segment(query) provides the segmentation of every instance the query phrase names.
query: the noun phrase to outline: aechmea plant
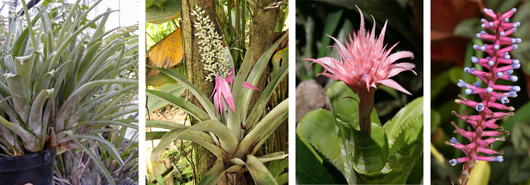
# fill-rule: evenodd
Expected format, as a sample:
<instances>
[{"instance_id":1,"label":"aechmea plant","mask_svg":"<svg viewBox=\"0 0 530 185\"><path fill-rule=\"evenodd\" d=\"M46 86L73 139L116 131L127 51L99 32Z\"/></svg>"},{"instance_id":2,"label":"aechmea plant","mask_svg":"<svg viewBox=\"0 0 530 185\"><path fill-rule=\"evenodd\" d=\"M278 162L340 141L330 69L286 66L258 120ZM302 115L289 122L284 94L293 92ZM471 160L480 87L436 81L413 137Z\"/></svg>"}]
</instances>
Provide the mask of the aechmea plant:
<instances>
[{"instance_id":1,"label":"aechmea plant","mask_svg":"<svg viewBox=\"0 0 530 185\"><path fill-rule=\"evenodd\" d=\"M252 61L250 49L236 73L233 68L226 48L222 44L222 37L216 32L212 22L200 7L196 6L192 11L194 28L193 32L198 44L201 60L204 64L204 69L210 72L205 78L210 81L215 79L215 85L213 93L213 102L193 84L176 72L172 70L150 66L171 78L188 90L198 100L200 107L183 98L164 92L146 89L147 95L172 104L185 111L197 121L193 126L187 126L166 121L146 120L146 127L154 127L171 129L167 132L154 132L146 133L146 139L160 139L159 143L153 150L151 154L151 160L158 160L162 153L175 139L191 141L202 146L218 158L215 163L201 179L200 184L215 184L226 172L233 173L239 173L250 172L256 184L278 184L275 179L264 164L269 161L285 159L289 156L282 151L259 156L255 156L259 149L269 137L288 117L288 97L272 108L268 103L276 89L288 75L288 65L283 65L272 79L265 86L260 96L252 106L250 105L252 94L256 89L252 84L257 84L276 49L288 35L285 34L271 45L261 56L257 61ZM231 111L226 108L226 103Z\"/></svg>"},{"instance_id":2,"label":"aechmea plant","mask_svg":"<svg viewBox=\"0 0 530 185\"><path fill-rule=\"evenodd\" d=\"M453 111L454 115L470 124L472 130L467 130L460 128L452 121L452 125L456 128L455 133L462 136L468 140L467 144L460 143L454 136L450 141L446 141L446 144L458 149L462 151L465 155L464 157L449 160L450 164L454 166L459 163L464 163L462 175L460 179L460 184L467 184L471 170L478 161L488 161L503 162L503 151L496 151L490 148L497 141L505 141L504 135L508 135L508 131L503 131L502 127L496 124L496 121L507 116L513 116L514 108L506 105L510 98L516 97L520 88L519 86L497 85L496 82L500 79L515 82L518 78L512 75L514 69L520 68L519 60L510 58L509 52L518 48L517 44L521 42L521 38L513 38L508 37L515 32L520 23L509 23L509 19L516 11L515 7L504 14L499 13L495 13L490 9L484 9L484 13L489 16L492 20L482 19L482 27L491 30L490 32L483 31L475 35L479 38L492 43L481 45L473 45L474 49L487 53L489 56L485 58L471 57L472 62L481 66L488 71L483 71L466 67L464 71L475 76L483 82L478 81L472 84L468 84L462 80L457 84L460 88L464 88L467 95L477 94L480 98L479 102L467 99L460 95L460 99L455 100L456 103L465 105L471 107L477 111L477 115L468 115L464 112L462 116Z\"/></svg>"},{"instance_id":3,"label":"aechmea plant","mask_svg":"<svg viewBox=\"0 0 530 185\"><path fill-rule=\"evenodd\" d=\"M375 34L375 19L371 32L365 31L363 12L357 7L360 13L361 19L360 29L355 33L353 33L353 40L350 34L349 43L345 38L346 47L339 41L335 38L330 36L336 43L335 47L342 58L338 60L330 57L325 57L317 59L306 58L303 60L309 60L324 67L325 71L319 74L337 80L343 81L355 93L359 96L359 123L361 130L369 136L371 135L371 122L370 117L374 104L374 94L376 89L382 84L410 95L410 93L395 81L390 78L404 71L411 71L416 74L412 69L416 66L411 63L394 63L395 61L405 58L413 58L413 53L409 51L401 51L391 54L390 53L397 43L387 50L383 41L386 29L387 21L384 25L381 32L377 38Z\"/></svg>"}]
</instances>

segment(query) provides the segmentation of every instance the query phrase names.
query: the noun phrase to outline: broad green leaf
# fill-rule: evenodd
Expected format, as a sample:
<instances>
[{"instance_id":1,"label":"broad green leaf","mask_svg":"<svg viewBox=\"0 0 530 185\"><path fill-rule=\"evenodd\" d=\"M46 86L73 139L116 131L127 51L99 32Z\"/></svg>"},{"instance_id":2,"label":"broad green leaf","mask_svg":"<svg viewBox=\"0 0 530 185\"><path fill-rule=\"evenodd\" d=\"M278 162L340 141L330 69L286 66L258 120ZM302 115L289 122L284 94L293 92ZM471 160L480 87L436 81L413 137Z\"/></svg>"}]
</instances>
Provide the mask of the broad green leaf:
<instances>
[{"instance_id":1,"label":"broad green leaf","mask_svg":"<svg viewBox=\"0 0 530 185\"><path fill-rule=\"evenodd\" d=\"M198 184L201 185L208 185L217 184L218 181L222 174L223 175L227 169L225 167L224 163L221 161L217 161L212 168L210 168L208 172L203 176L201 180Z\"/></svg>"},{"instance_id":2,"label":"broad green leaf","mask_svg":"<svg viewBox=\"0 0 530 185\"><path fill-rule=\"evenodd\" d=\"M310 147L300 140L299 136L297 134L296 139L296 182L300 184L335 184L337 183L331 176L321 163L315 156L315 154L307 147Z\"/></svg>"},{"instance_id":3,"label":"broad green leaf","mask_svg":"<svg viewBox=\"0 0 530 185\"><path fill-rule=\"evenodd\" d=\"M270 46L269 49L262 54L251 70L246 81L253 85L257 84L265 68L269 63L269 61L273 54L276 49L289 34L286 33L279 39ZM241 120L245 120L247 114L248 108L252 94L255 90L243 88L242 89L241 98L235 98L240 102L238 107L239 107L238 115L240 116ZM252 62L249 59L248 62ZM239 88L236 85L235 88ZM242 87L242 82L240 86ZM236 106L239 104L235 104Z\"/></svg>"},{"instance_id":4,"label":"broad green leaf","mask_svg":"<svg viewBox=\"0 0 530 185\"><path fill-rule=\"evenodd\" d=\"M288 73L288 65L284 65L280 70L278 74L272 79L263 91L261 95L257 101L254 107L249 115L245 124L246 127L253 127L254 124L259 121L259 119L262 115L265 110L266 105L273 93L276 88L287 75Z\"/></svg>"},{"instance_id":5,"label":"broad green leaf","mask_svg":"<svg viewBox=\"0 0 530 185\"><path fill-rule=\"evenodd\" d=\"M260 162L255 156L251 155L247 155L247 160L245 163L256 185L269 185L278 184L274 177L271 174L263 163Z\"/></svg>"},{"instance_id":6,"label":"broad green leaf","mask_svg":"<svg viewBox=\"0 0 530 185\"><path fill-rule=\"evenodd\" d=\"M287 167L288 169L289 161L289 160L290 159L286 158L285 159L273 161L269 163L269 164L267 167L268 170L275 179L278 184L283 184L288 183L288 173L289 172L283 173Z\"/></svg>"},{"instance_id":7,"label":"broad green leaf","mask_svg":"<svg viewBox=\"0 0 530 185\"><path fill-rule=\"evenodd\" d=\"M155 69L160 71L160 72L165 74L177 81L183 86L191 92L198 100L206 111L212 120L213 119L217 119L214 107L212 103L205 94L202 93L198 88L183 77L179 74L174 71L169 70L167 69L159 68L151 66L146 66Z\"/></svg>"},{"instance_id":8,"label":"broad green leaf","mask_svg":"<svg viewBox=\"0 0 530 185\"><path fill-rule=\"evenodd\" d=\"M237 139L227 127L216 120L209 120L207 121L203 121L196 124L192 126L185 128L177 128L172 130L165 135L163 137L160 142L153 150L151 154L151 157L153 161L159 158L163 151L175 140L182 134L190 133L192 131L206 131L211 132L216 135L219 139L222 149L228 153L232 155L239 143Z\"/></svg>"},{"instance_id":9,"label":"broad green leaf","mask_svg":"<svg viewBox=\"0 0 530 185\"><path fill-rule=\"evenodd\" d=\"M345 135L343 136L346 140L344 144L345 149L348 153L347 154L349 160L353 163L353 167L357 173L372 173L380 171L383 167L386 160L382 157L386 156L383 154L384 152L380 146L371 138L362 132L358 130L354 129L345 129L344 132Z\"/></svg>"},{"instance_id":10,"label":"broad green leaf","mask_svg":"<svg viewBox=\"0 0 530 185\"><path fill-rule=\"evenodd\" d=\"M332 113L323 109L319 109L309 112L299 121L296 132L297 131L298 135L308 141L311 146L313 147L326 158L330 160L338 169L345 173L345 169L349 166L348 162L343 159L343 154L341 151L340 142L339 136L335 133L338 133L338 129L335 125L334 117Z\"/></svg>"},{"instance_id":11,"label":"broad green leaf","mask_svg":"<svg viewBox=\"0 0 530 185\"><path fill-rule=\"evenodd\" d=\"M175 84L175 80L168 76L163 73L158 73L158 74L146 76L146 85L151 86L158 87L162 86L166 84ZM174 71L182 76L184 73L185 75L185 66L183 65L178 67L167 69L170 70Z\"/></svg>"},{"instance_id":12,"label":"broad green leaf","mask_svg":"<svg viewBox=\"0 0 530 185\"><path fill-rule=\"evenodd\" d=\"M404 184L407 180L416 163L419 162L424 162L419 160L421 158L423 150L423 145L422 138L404 147L399 151L399 155L395 155L394 157L390 158L389 162L381 171L370 173L358 173L359 181L362 184Z\"/></svg>"},{"instance_id":13,"label":"broad green leaf","mask_svg":"<svg viewBox=\"0 0 530 185\"><path fill-rule=\"evenodd\" d=\"M182 98L163 92L152 90L146 89L146 93L149 97L153 97L164 101L180 108L194 117L200 121L208 120L209 119L208 114L201 109L190 102Z\"/></svg>"},{"instance_id":14,"label":"broad green leaf","mask_svg":"<svg viewBox=\"0 0 530 185\"><path fill-rule=\"evenodd\" d=\"M257 148L259 148L264 141L283 121L287 119L288 115L289 104L288 102L288 98L281 102L275 107L256 124L241 141L238 147L238 149L234 155L236 156L243 157L242 155L246 155L250 150L254 153Z\"/></svg>"},{"instance_id":15,"label":"broad green leaf","mask_svg":"<svg viewBox=\"0 0 530 185\"><path fill-rule=\"evenodd\" d=\"M190 127L182 124L181 124L169 121L157 120L146 120L146 127L151 127L167 129L184 128L188 128Z\"/></svg>"},{"instance_id":16,"label":"broad green leaf","mask_svg":"<svg viewBox=\"0 0 530 185\"><path fill-rule=\"evenodd\" d=\"M146 141L152 140L156 140L161 139L164 135L168 133L169 132L160 131L157 131L153 132L146 132Z\"/></svg>"},{"instance_id":17,"label":"broad green leaf","mask_svg":"<svg viewBox=\"0 0 530 185\"><path fill-rule=\"evenodd\" d=\"M415 140L419 137L418 134L422 131L423 123L423 96L414 100L401 109L397 114L383 126L383 128L388 138L388 142L391 147L394 143L394 142L401 132L404 131L407 136L405 136L407 143Z\"/></svg>"}]
</instances>

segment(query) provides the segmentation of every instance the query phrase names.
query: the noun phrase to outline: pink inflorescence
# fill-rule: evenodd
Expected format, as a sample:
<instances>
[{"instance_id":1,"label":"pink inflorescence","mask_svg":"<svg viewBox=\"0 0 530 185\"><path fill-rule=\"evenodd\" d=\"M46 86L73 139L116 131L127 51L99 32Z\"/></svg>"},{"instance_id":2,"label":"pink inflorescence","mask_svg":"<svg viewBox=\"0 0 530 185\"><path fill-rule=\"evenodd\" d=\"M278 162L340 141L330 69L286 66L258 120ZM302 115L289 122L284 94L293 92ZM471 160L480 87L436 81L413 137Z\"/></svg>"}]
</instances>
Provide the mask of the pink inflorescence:
<instances>
[{"instance_id":1,"label":"pink inflorescence","mask_svg":"<svg viewBox=\"0 0 530 185\"><path fill-rule=\"evenodd\" d=\"M492 30L490 33L483 31L475 35L480 39L487 40L493 44L474 45L473 48L480 51L486 52L489 56L485 58L478 58L474 56L471 58L472 62L479 65L489 71L481 71L474 68L465 67L464 72L477 76L483 83L479 81L472 84L468 84L462 80L459 81L458 86L465 89L465 93L469 95L473 94L477 94L482 98L480 102L467 99L461 96L454 102L471 107L478 111L478 115L459 115L453 111L454 115L468 123L472 126L473 130L471 131L460 128L453 122L453 126L456 128L455 133L467 138L470 142L469 144L460 144L454 136L450 141L446 141L446 144L458 149L465 153L465 157L450 160L450 165L471 161L475 162L482 161L490 161L503 162L503 151L496 151L490 148L495 141L505 141L504 135L509 134L502 127L496 124L496 121L507 116L513 116L514 107L504 105L509 103L509 98L517 97L517 92L521 90L519 86L497 85L494 83L499 79L515 82L519 79L512 74L514 69L520 68L520 62L516 59L511 59L509 52L518 48L517 44L521 42L521 38L513 38L508 37L515 32L520 23L509 23L509 19L516 11L515 7L504 14L499 13L495 14L492 9L484 9L485 14L492 18L492 21L482 19L482 28ZM479 153L490 155L496 156L479 156Z\"/></svg>"}]
</instances>

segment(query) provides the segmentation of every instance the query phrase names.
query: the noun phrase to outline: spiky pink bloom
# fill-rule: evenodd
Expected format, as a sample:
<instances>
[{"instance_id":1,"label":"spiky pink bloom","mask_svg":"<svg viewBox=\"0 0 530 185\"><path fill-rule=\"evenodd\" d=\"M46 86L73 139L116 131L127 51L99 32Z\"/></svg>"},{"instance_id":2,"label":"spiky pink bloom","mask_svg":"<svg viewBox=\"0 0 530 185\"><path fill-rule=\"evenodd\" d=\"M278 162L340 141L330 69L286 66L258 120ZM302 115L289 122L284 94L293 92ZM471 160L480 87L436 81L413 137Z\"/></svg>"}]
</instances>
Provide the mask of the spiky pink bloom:
<instances>
[{"instance_id":1,"label":"spiky pink bloom","mask_svg":"<svg viewBox=\"0 0 530 185\"><path fill-rule=\"evenodd\" d=\"M360 28L357 33L353 33L353 40L350 34L349 43L345 38L346 47L334 37L330 36L336 43L335 47L342 58L338 60L330 57L325 57L317 59L306 58L303 60L308 60L319 64L325 68L324 72L319 74L337 80L342 81L350 87L357 95L362 91L371 91L377 89L378 86L382 84L410 95L410 93L395 81L390 78L404 71L411 71L416 74L412 69L416 66L411 63L393 63L401 58L413 58L413 53L409 51L401 51L391 54L389 54L398 43L394 44L391 48L387 50L383 42L386 29L387 21L380 34L376 38L375 27L375 19L371 33L365 30L364 19L362 12L358 7L361 18L361 23Z\"/></svg>"},{"instance_id":2,"label":"spiky pink bloom","mask_svg":"<svg viewBox=\"0 0 530 185\"><path fill-rule=\"evenodd\" d=\"M511 59L509 52L518 48L517 44L521 42L521 38L512 38L508 36L515 32L520 23L508 23L509 19L516 11L515 7L504 14L499 13L495 14L491 9L484 9L484 13L493 19L492 22L482 18L482 27L486 29L492 29L490 33L484 31L477 33L477 37L493 44L473 45L474 49L487 53L489 57L483 58L471 57L472 62L481 66L489 71L481 71L474 68L464 68L465 72L474 75L483 82L478 81L472 84L465 83L462 79L457 85L462 88L465 88L465 93L469 95L476 94L480 96L481 101L475 101L467 99L462 96L454 102L471 107L477 111L479 115L459 115L453 111L454 115L470 124L473 130L466 130L457 126L453 121L452 125L456 128L455 133L460 135L469 140L469 144L461 144L454 136L450 141L446 141L446 144L462 151L466 156L448 161L454 166L459 163L465 163L463 172L460 180L460 184L466 184L469 178L469 175L475 163L479 161L492 161L503 162L502 152L491 149L492 144L497 141L505 141L504 135L509 134L502 127L496 124L496 121L504 117L513 115L514 108L505 104L509 103L509 98L516 97L521 87L517 86L499 85L495 82L500 79L515 82L518 80L517 76L512 75L514 69L520 68L520 62L516 59ZM481 156L484 155L497 155L495 156Z\"/></svg>"},{"instance_id":3,"label":"spiky pink bloom","mask_svg":"<svg viewBox=\"0 0 530 185\"><path fill-rule=\"evenodd\" d=\"M213 96L214 104L217 114L222 114L223 110L223 98L228 105L231 110L235 113L235 107L233 98L229 84L232 84L234 81L233 77L234 75L234 69L232 69L230 75L229 75L225 78L219 75L216 75L215 80L215 84L214 89L210 98ZM244 82L243 87L256 90L260 90L247 82Z\"/></svg>"},{"instance_id":4,"label":"spiky pink bloom","mask_svg":"<svg viewBox=\"0 0 530 185\"><path fill-rule=\"evenodd\" d=\"M401 51L390 54L392 50L397 44L396 42L388 51L383 41L386 29L387 21L384 25L380 34L376 38L375 27L375 19L371 32L365 31L364 19L362 11L357 7L360 13L361 19L360 29L356 32L349 36L349 42L345 40L346 47L335 38L330 36L336 43L334 47L338 50L341 58L337 59L329 57L325 57L317 59L306 58L303 60L308 60L321 65L325 70L321 75L337 80L343 81L353 92L359 95L359 121L362 131L370 136L371 125L370 116L373 107L374 91L381 85L385 85L410 95L410 93L395 81L390 78L404 71L411 71L416 74L412 69L416 66L411 63L393 63L402 58L413 58L413 53L409 51Z\"/></svg>"}]
</instances>

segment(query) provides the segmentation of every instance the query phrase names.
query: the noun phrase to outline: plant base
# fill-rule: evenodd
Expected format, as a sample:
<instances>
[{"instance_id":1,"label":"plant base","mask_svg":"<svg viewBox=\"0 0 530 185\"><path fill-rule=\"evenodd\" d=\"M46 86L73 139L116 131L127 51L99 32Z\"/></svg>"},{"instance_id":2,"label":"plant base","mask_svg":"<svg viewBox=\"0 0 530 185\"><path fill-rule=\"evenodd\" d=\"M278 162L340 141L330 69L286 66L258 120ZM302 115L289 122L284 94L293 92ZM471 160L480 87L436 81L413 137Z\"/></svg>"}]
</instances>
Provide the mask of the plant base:
<instances>
[{"instance_id":1,"label":"plant base","mask_svg":"<svg viewBox=\"0 0 530 185\"><path fill-rule=\"evenodd\" d=\"M56 149L55 148L36 153L14 157L4 157L0 158L0 185L23 185L29 183L36 185L49 185L53 184L53 164L56 154Z\"/></svg>"}]
</instances>

